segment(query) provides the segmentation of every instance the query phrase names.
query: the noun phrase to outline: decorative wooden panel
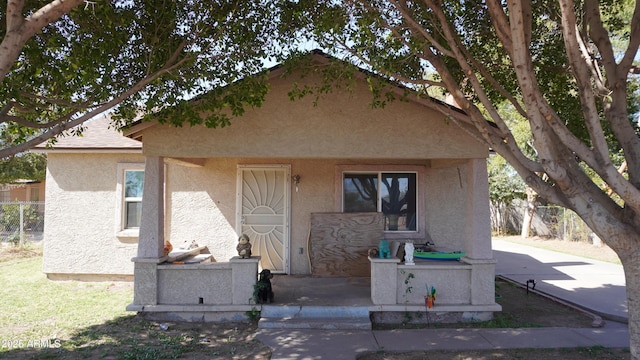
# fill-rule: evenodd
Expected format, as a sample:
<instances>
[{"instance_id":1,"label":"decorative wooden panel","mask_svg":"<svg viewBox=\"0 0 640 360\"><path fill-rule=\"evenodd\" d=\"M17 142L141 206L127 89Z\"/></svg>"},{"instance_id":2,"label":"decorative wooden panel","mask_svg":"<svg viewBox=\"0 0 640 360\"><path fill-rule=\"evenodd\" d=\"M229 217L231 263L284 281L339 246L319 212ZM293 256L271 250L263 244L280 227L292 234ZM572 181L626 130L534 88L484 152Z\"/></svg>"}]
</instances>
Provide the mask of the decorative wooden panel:
<instances>
[{"instance_id":1,"label":"decorative wooden panel","mask_svg":"<svg viewBox=\"0 0 640 360\"><path fill-rule=\"evenodd\" d=\"M365 277L370 276L370 265L368 259L368 250L373 247L378 247L379 241L384 238L384 218L382 213L311 213L311 227L309 239L309 251L312 276L323 277Z\"/></svg>"}]
</instances>

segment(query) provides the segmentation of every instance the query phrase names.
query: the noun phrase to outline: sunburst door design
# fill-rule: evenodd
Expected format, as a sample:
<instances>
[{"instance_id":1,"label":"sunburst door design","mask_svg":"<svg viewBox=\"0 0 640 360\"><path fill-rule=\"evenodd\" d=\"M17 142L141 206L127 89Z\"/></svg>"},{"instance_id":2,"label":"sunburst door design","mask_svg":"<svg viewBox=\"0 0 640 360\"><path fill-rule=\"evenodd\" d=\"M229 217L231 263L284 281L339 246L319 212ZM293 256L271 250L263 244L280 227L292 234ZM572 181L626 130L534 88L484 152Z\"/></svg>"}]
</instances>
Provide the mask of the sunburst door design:
<instances>
[{"instance_id":1,"label":"sunburst door design","mask_svg":"<svg viewBox=\"0 0 640 360\"><path fill-rule=\"evenodd\" d=\"M240 233L246 234L250 237L252 245L252 255L261 255L260 267L278 273L288 273L288 241L289 231L288 224L289 202L289 167L275 166L273 167L240 167L238 173L238 215L239 223L237 227Z\"/></svg>"}]
</instances>

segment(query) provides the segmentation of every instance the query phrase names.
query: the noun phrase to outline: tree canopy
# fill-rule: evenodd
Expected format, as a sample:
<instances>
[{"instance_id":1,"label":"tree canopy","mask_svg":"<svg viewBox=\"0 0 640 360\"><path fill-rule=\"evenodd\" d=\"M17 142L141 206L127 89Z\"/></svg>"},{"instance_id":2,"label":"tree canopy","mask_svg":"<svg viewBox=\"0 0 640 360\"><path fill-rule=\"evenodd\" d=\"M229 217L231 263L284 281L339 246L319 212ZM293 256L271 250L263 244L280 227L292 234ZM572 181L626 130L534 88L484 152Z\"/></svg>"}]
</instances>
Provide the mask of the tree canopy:
<instances>
[{"instance_id":1,"label":"tree canopy","mask_svg":"<svg viewBox=\"0 0 640 360\"><path fill-rule=\"evenodd\" d=\"M172 122L176 125L203 123L211 127L227 125L229 120L220 110L228 106L234 115L242 113L245 107L259 105L268 89L261 76L252 77L233 88L233 92L222 92L224 86L262 71L264 60L275 54L274 30L278 13L274 3L266 0L248 1L223 0L214 2L201 0L178 1L136 0L90 1L78 0L56 1L9 0L0 4L0 114L0 138L7 139L0 152L2 158L24 151L107 110L114 109L120 126L153 112L160 113L159 120ZM172 116L160 111L171 107ZM186 100L198 98L187 105Z\"/></svg>"},{"instance_id":2,"label":"tree canopy","mask_svg":"<svg viewBox=\"0 0 640 360\"><path fill-rule=\"evenodd\" d=\"M625 267L627 284L632 358L640 359L640 207L640 139L637 122L638 101L637 56L640 43L640 3L632 0L543 0L521 1L478 0L462 1L434 0L412 1L400 0L286 1L286 23L304 29L309 36L333 53L388 79L400 82L418 91L432 87L450 95L469 117L458 117L444 105L440 109L449 119L482 140L508 161L530 187L547 200L575 211L600 238L616 251ZM517 141L513 124L508 122L498 108L506 103L523 119L532 141L525 146ZM424 76L434 70L438 77Z\"/></svg>"},{"instance_id":3,"label":"tree canopy","mask_svg":"<svg viewBox=\"0 0 640 360\"><path fill-rule=\"evenodd\" d=\"M473 133L509 161L528 184L548 200L572 209L591 208L594 201L607 207L607 212L628 211L636 214L640 209L640 159L638 130L633 117L637 110L638 94L632 75L637 69L633 64L640 40L638 5L630 1L618 8L619 2L532 1L528 3L488 1L426 1L419 2L397 1L300 1L289 3L288 22L307 28L319 43L355 63L414 88L438 88L450 94L469 116ZM515 139L513 127L498 108L506 101L525 122L533 140L524 146ZM587 174L585 168L596 174L622 198L625 206L621 206L604 193L600 184L595 184ZM622 174L617 171L621 161L627 161L628 173ZM591 196L575 196L575 188L587 190ZM432 79L425 76L428 70L436 70L438 78ZM633 226L640 226L640 219L631 215ZM465 119L451 116L452 121L460 123ZM624 46L614 48L613 41ZM612 156L621 151L624 157Z\"/></svg>"},{"instance_id":4,"label":"tree canopy","mask_svg":"<svg viewBox=\"0 0 640 360\"><path fill-rule=\"evenodd\" d=\"M159 120L177 125L201 123L211 127L228 125L228 118L220 110L227 106L233 115L241 114L246 106L260 105L268 88L262 76L252 76L263 68L263 60L278 54L308 37L334 54L390 80L400 82L416 90L436 89L450 95L468 116L461 116L442 103L433 103L452 122L484 142L507 160L530 187L547 200L573 210L619 255L626 272L632 359L640 359L640 138L637 125L639 68L635 62L640 44L640 2L631 0L468 0L341 0L220 1L106 0L54 0L46 4L33 0L8 0L0 5L0 138L8 140L0 151L0 159L21 152L115 106L120 121L130 121L155 111ZM518 143L514 127L497 108L506 103L521 117L532 142ZM392 98L381 83L371 81L375 104L381 106ZM292 97L307 94L309 89L293 89ZM437 77L424 76L435 70ZM328 91L325 83L317 91Z\"/></svg>"}]
</instances>

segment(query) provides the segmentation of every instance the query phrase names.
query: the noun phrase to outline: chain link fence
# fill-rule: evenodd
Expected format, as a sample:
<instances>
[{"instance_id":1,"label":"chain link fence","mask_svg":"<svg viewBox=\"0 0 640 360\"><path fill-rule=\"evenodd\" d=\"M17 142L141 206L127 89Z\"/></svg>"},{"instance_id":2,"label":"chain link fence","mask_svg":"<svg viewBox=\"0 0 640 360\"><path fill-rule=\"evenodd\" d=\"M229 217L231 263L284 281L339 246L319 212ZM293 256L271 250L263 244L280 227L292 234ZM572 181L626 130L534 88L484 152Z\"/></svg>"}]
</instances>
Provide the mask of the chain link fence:
<instances>
[{"instance_id":1,"label":"chain link fence","mask_svg":"<svg viewBox=\"0 0 640 360\"><path fill-rule=\"evenodd\" d=\"M572 211L558 206L538 206L534 215L530 231L530 235L548 238L553 238L568 241L574 241L593 242L594 238L593 234L589 227L585 224L579 216ZM517 200L507 206L498 204L491 204L491 224L493 233L501 235L518 235L521 233L523 216L525 209L525 201Z\"/></svg>"},{"instance_id":2,"label":"chain link fence","mask_svg":"<svg viewBox=\"0 0 640 360\"><path fill-rule=\"evenodd\" d=\"M0 241L11 243L15 245L23 245L28 242L42 240L44 229L44 216L45 202L0 202Z\"/></svg>"},{"instance_id":3,"label":"chain link fence","mask_svg":"<svg viewBox=\"0 0 640 360\"><path fill-rule=\"evenodd\" d=\"M579 241L590 242L592 237L592 231L582 220L577 214L570 210L556 206L539 206L536 211L536 216L540 217L542 225L544 224L543 232L540 236L544 236L558 238L567 241Z\"/></svg>"}]
</instances>

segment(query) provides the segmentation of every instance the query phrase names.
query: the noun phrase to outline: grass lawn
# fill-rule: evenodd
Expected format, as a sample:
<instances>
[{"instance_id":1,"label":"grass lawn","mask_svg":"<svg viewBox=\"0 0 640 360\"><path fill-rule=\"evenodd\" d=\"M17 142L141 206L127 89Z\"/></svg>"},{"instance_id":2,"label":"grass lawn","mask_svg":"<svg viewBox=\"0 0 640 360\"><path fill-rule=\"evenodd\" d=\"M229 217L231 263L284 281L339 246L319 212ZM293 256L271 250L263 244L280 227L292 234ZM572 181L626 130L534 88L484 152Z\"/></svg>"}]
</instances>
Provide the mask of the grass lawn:
<instances>
[{"instance_id":1,"label":"grass lawn","mask_svg":"<svg viewBox=\"0 0 640 360\"><path fill-rule=\"evenodd\" d=\"M3 305L0 314L0 339L14 339L18 338L36 340L57 339L71 335L76 329L102 323L107 320L126 315L125 308L132 300L133 292L131 284L121 285L109 283L53 282L48 280L42 271L42 256L21 258L0 262L0 283L4 284L3 289ZM15 324L19 326L3 326L7 324Z\"/></svg>"},{"instance_id":2,"label":"grass lawn","mask_svg":"<svg viewBox=\"0 0 640 360\"><path fill-rule=\"evenodd\" d=\"M159 323L147 320L125 311L125 307L133 300L133 286L129 283L56 282L48 280L42 272L42 256L38 247L18 251L13 248L0 247L0 284L4 284L0 312L0 359L67 359L71 358L106 359L270 359L272 350L255 339L256 323L203 324L199 323ZM417 359L443 360L456 359L506 359L537 360L541 358L570 360L587 359L629 359L628 349L577 348L573 349L506 349L486 351L387 353L382 351L362 356L361 360L394 360ZM519 311L503 303L503 307L509 314L502 315L512 317ZM558 314L548 316L565 324L570 323L570 318L560 318ZM508 300L507 289L501 287L502 301ZM557 324L542 324L539 316L535 320L543 326L557 326ZM517 306L523 302L514 298ZM507 326L515 326L511 320ZM532 313L524 310L523 314Z\"/></svg>"},{"instance_id":3,"label":"grass lawn","mask_svg":"<svg viewBox=\"0 0 640 360\"><path fill-rule=\"evenodd\" d=\"M0 359L57 359L80 358L123 359L171 359L185 357L192 359L269 359L271 350L254 339L256 324L189 324L163 323L168 329L160 327L159 323L145 320L124 310L133 298L133 287L131 283L49 281L42 271L41 249L36 247L24 250L5 247L0 249L0 284L4 284L0 314Z\"/></svg>"}]
</instances>

